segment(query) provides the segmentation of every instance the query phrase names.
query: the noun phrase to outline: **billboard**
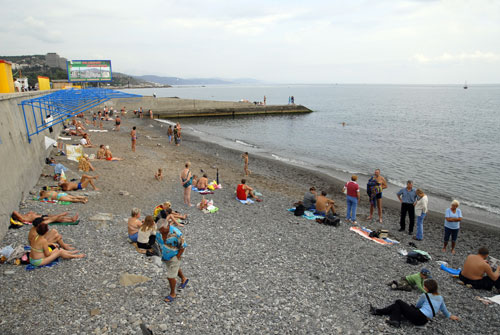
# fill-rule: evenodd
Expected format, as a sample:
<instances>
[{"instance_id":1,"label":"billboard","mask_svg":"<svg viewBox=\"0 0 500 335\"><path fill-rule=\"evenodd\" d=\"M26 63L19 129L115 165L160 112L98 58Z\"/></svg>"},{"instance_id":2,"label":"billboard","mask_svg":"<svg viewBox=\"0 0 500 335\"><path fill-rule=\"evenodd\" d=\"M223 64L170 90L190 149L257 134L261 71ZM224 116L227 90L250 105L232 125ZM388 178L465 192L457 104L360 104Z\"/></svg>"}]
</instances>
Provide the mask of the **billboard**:
<instances>
[{"instance_id":1,"label":"billboard","mask_svg":"<svg viewBox=\"0 0 500 335\"><path fill-rule=\"evenodd\" d=\"M67 64L68 82L108 82L112 80L111 60L74 60L72 61L68 61Z\"/></svg>"}]
</instances>

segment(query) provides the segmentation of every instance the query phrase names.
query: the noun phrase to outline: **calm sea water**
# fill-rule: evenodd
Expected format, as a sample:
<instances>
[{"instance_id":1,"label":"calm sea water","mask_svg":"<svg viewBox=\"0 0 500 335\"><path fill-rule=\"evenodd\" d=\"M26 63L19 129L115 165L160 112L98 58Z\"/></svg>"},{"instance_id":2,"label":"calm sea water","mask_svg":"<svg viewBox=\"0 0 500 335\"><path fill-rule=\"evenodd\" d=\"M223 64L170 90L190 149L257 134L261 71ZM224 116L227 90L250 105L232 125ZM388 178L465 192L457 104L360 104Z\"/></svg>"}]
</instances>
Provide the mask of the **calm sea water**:
<instances>
[{"instance_id":1,"label":"calm sea water","mask_svg":"<svg viewBox=\"0 0 500 335\"><path fill-rule=\"evenodd\" d=\"M473 212L488 221L497 220L500 212L500 86L487 85L471 86L465 91L461 86L379 85L271 85L267 86L228 86L180 87L157 89L127 90L139 94L150 95L154 92L157 96L215 100L239 100L262 101L265 94L268 104L287 104L289 96L294 95L296 103L312 109L314 113L304 115L252 117L187 119L182 124L240 146L242 150L269 154L278 159L323 170L368 175L376 168L380 168L383 174L396 189L405 185L406 179L412 179L416 185L443 202L430 207L438 210L445 209L449 200L457 198Z\"/></svg>"}]
</instances>

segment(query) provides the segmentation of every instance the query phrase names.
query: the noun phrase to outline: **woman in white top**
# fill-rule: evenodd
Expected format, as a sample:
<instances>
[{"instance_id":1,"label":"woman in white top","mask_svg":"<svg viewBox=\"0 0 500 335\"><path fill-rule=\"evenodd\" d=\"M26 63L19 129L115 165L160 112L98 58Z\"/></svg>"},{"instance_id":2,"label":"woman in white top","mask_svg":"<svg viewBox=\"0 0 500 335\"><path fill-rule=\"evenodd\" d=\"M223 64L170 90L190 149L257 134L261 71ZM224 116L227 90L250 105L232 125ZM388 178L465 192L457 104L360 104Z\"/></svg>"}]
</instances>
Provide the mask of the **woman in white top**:
<instances>
[{"instance_id":1,"label":"woman in white top","mask_svg":"<svg viewBox=\"0 0 500 335\"><path fill-rule=\"evenodd\" d=\"M144 225L143 223L138 232L137 244L138 248L143 249L149 250L155 242L156 236L156 225L152 216L150 215L145 217Z\"/></svg>"},{"instance_id":2,"label":"woman in white top","mask_svg":"<svg viewBox=\"0 0 500 335\"><path fill-rule=\"evenodd\" d=\"M415 203L415 211L417 218L417 230L416 235L412 238L419 241L423 240L423 222L428 211L428 198L426 194L420 189L417 189L416 193L417 195L417 200Z\"/></svg>"}]
</instances>

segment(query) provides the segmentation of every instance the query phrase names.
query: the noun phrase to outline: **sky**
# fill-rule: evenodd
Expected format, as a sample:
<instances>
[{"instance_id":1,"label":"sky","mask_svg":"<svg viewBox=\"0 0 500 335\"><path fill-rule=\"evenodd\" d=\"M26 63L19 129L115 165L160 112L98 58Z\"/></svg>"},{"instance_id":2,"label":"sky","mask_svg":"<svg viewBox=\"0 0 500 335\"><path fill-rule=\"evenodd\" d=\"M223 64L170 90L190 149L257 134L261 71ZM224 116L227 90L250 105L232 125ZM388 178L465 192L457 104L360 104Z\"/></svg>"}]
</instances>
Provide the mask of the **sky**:
<instances>
[{"instance_id":1,"label":"sky","mask_svg":"<svg viewBox=\"0 0 500 335\"><path fill-rule=\"evenodd\" d=\"M324 0L255 0L249 1L227 0L147 0L139 1L89 0L83 1L37 0L13 1L1 0L0 55L44 54L54 52L69 59L111 59L114 71L135 75L149 74L187 78L250 78L273 83L359 83L426 84L500 83L500 0L352 0L346 1Z\"/></svg>"}]
</instances>

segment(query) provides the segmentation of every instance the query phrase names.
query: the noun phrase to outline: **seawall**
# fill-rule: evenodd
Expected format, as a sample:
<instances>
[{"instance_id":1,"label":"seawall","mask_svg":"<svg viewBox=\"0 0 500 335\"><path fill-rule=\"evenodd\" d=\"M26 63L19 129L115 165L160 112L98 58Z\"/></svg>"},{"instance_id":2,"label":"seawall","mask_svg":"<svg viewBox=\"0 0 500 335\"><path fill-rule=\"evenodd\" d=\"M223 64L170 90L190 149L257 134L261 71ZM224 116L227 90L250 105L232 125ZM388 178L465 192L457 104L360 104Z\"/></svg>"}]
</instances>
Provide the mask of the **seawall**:
<instances>
[{"instance_id":1,"label":"seawall","mask_svg":"<svg viewBox=\"0 0 500 335\"><path fill-rule=\"evenodd\" d=\"M61 130L60 124L53 127L54 132L50 133L48 129L37 135L32 136L32 142L28 143L27 133L24 119L22 111L18 105L21 101L37 97L49 93L37 91L38 92L31 92L8 94L0 94L0 208L0 239L3 238L9 225L9 218L12 211L18 209L20 201L23 199L23 195L30 191L38 180L47 155L51 148L45 150L45 136L56 139Z\"/></svg>"},{"instance_id":2,"label":"seawall","mask_svg":"<svg viewBox=\"0 0 500 335\"><path fill-rule=\"evenodd\" d=\"M166 118L198 117L213 116L257 115L264 114L311 113L311 110L301 105L258 105L248 102L219 101L171 98L157 98L145 96L141 98L117 99L113 99L112 102L107 102L106 105L112 106L118 110L125 106L127 110L138 110L141 106L145 113L151 108L155 117Z\"/></svg>"}]
</instances>

